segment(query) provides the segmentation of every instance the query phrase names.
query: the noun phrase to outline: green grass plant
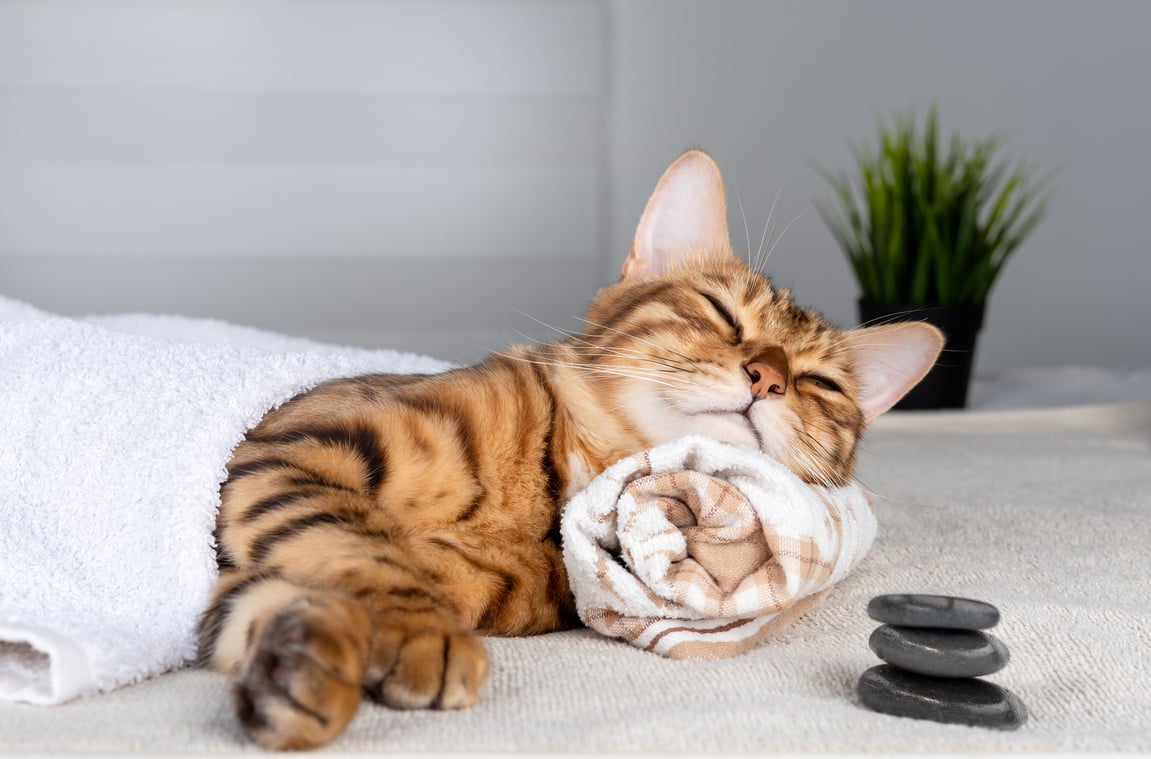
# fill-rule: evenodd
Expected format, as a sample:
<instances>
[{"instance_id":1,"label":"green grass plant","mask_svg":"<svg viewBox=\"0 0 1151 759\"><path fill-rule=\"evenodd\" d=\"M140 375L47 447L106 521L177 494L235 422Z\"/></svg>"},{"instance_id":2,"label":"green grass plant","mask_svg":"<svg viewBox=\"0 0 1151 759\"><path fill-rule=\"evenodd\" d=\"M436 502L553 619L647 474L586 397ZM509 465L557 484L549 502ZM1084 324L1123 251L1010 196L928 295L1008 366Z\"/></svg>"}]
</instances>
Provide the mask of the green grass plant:
<instances>
[{"instance_id":1,"label":"green grass plant","mask_svg":"<svg viewBox=\"0 0 1151 759\"><path fill-rule=\"evenodd\" d=\"M815 206L851 262L864 299L879 303L943 306L985 303L992 287L1007 261L1044 215L1050 195L1050 173L1037 178L1033 164L995 159L1002 140L995 136L968 142L955 133L945 147L940 142L936 107L932 105L921 133L917 130L914 114L895 115L891 126L878 118L878 147L852 144L856 175L853 181L845 174L836 175L819 165L814 167L832 185L835 200L817 199Z\"/></svg>"}]
</instances>

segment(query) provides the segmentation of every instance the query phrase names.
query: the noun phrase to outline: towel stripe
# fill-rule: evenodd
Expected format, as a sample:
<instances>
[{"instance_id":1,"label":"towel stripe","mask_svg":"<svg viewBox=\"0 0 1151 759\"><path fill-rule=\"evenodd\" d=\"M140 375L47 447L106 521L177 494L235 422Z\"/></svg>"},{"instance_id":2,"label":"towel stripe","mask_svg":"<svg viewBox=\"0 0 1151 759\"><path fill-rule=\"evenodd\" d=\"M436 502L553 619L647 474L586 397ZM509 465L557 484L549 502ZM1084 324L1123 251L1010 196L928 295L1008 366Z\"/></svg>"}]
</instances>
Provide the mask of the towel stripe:
<instances>
[{"instance_id":1,"label":"towel stripe","mask_svg":"<svg viewBox=\"0 0 1151 759\"><path fill-rule=\"evenodd\" d=\"M875 537L875 517L859 485L831 489L810 485L759 451L689 436L624 459L604 472L568 503L564 512L564 556L582 621L595 630L667 657L708 659L742 654L815 605L862 559Z\"/></svg>"}]
</instances>

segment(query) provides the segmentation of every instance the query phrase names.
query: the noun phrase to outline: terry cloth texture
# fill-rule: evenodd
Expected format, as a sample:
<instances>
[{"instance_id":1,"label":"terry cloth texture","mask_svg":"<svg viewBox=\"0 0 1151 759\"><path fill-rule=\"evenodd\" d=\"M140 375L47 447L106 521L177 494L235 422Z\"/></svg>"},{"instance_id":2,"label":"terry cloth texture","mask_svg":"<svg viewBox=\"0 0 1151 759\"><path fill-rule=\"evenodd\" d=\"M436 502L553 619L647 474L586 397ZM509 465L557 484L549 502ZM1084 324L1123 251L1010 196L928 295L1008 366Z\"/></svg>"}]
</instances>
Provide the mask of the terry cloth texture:
<instances>
[{"instance_id":1,"label":"terry cloth texture","mask_svg":"<svg viewBox=\"0 0 1151 759\"><path fill-rule=\"evenodd\" d=\"M0 700L55 704L89 692L113 688L184 665L195 656L195 627L217 573L212 536L220 486L232 449L268 410L324 379L373 372L421 372L444 370L444 363L415 355L327 346L206 320L135 316L75 320L50 315L0 297L0 605Z\"/></svg>"},{"instance_id":2,"label":"terry cloth texture","mask_svg":"<svg viewBox=\"0 0 1151 759\"><path fill-rule=\"evenodd\" d=\"M605 471L566 504L562 522L564 556L580 617L592 629L670 658L709 659L740 655L813 606L864 557L876 534L876 519L859 485L831 489L807 485L783 466L758 451L692 435L622 460Z\"/></svg>"}]
</instances>

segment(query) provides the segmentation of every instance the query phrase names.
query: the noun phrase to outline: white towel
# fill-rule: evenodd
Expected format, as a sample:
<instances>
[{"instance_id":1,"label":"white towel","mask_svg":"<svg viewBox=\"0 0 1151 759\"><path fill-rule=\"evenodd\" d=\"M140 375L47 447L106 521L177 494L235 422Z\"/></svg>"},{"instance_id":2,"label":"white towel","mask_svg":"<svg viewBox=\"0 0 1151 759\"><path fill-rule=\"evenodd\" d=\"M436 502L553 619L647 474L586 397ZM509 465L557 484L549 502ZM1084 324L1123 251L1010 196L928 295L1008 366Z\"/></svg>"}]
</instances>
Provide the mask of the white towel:
<instances>
[{"instance_id":1,"label":"white towel","mask_svg":"<svg viewBox=\"0 0 1151 759\"><path fill-rule=\"evenodd\" d=\"M0 297L0 699L53 705L86 693L114 688L181 666L195 656L195 628L216 574L212 534L220 487L232 449L266 411L324 379L373 372L435 372L448 368L445 363L417 355L330 346L215 321L141 315L76 320L51 315Z\"/></svg>"},{"instance_id":2,"label":"white towel","mask_svg":"<svg viewBox=\"0 0 1151 759\"><path fill-rule=\"evenodd\" d=\"M839 489L809 486L782 465L757 450L691 435L637 454L612 465L566 504L562 520L564 557L581 619L592 629L670 658L713 659L741 654L814 605L864 557L876 536L876 520L863 490L855 482Z\"/></svg>"}]
</instances>

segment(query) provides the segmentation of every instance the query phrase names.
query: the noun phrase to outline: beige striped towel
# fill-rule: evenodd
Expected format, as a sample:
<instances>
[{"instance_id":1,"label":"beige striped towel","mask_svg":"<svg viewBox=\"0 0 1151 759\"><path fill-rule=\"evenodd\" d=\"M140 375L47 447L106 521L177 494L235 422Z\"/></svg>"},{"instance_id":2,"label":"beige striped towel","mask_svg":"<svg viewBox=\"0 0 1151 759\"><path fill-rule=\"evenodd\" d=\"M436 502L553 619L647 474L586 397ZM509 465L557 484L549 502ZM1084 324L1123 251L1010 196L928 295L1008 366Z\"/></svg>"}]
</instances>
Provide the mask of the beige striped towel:
<instances>
[{"instance_id":1,"label":"beige striped towel","mask_svg":"<svg viewBox=\"0 0 1151 759\"><path fill-rule=\"evenodd\" d=\"M863 558L875 538L876 521L864 492L857 484L831 489L808 485L779 463L756 450L691 435L631 456L610 467L566 504L562 524L564 557L581 619L594 630L671 658L710 659L739 655L761 642L772 632L812 607Z\"/></svg>"}]
</instances>

